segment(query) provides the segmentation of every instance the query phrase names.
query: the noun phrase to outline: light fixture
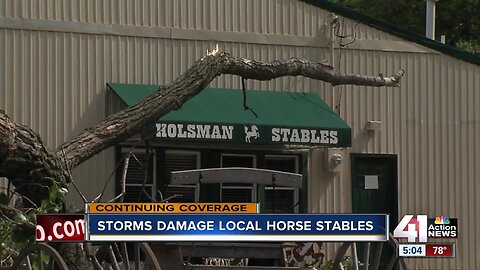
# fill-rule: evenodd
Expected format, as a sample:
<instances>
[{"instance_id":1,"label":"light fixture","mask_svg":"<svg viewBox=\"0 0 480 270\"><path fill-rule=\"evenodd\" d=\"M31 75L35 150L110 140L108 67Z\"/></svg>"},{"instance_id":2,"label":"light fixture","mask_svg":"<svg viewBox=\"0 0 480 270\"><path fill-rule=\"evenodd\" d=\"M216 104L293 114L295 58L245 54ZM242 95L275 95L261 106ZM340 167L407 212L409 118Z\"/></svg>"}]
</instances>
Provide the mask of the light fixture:
<instances>
[{"instance_id":1,"label":"light fixture","mask_svg":"<svg viewBox=\"0 0 480 270\"><path fill-rule=\"evenodd\" d=\"M380 121L373 120L369 120L368 122L367 120L366 127L365 125L366 130L371 131L376 131L381 129L381 126L382 122Z\"/></svg>"}]
</instances>

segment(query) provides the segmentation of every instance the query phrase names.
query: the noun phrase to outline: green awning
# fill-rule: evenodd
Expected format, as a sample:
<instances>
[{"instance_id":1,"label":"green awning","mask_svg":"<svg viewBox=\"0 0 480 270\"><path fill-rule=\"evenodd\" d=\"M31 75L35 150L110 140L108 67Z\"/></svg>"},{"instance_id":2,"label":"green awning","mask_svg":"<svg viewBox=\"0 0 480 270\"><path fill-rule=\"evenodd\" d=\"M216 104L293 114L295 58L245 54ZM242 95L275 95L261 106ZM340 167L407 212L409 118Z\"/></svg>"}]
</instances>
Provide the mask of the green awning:
<instances>
[{"instance_id":1,"label":"green awning","mask_svg":"<svg viewBox=\"0 0 480 270\"><path fill-rule=\"evenodd\" d=\"M245 144L285 144L308 145L322 145L332 147L351 147L351 129L318 95L312 93L247 91L247 104L256 113L243 109L243 90L207 88L184 104L179 110L170 112L159 119L155 126L157 139L164 140L203 142L215 142ZM143 98L157 90L159 86L151 85L127 84L108 83L109 88L121 98L128 106L132 106Z\"/></svg>"}]
</instances>

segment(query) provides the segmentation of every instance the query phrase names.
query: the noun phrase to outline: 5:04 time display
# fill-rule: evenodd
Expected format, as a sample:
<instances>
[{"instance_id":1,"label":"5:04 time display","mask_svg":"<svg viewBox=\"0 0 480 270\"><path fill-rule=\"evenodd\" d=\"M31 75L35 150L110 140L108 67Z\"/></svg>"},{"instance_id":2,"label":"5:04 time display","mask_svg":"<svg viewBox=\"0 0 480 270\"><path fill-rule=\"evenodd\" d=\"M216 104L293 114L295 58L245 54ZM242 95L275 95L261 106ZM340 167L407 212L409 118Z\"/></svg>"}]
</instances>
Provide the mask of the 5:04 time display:
<instances>
[{"instance_id":1,"label":"5:04 time display","mask_svg":"<svg viewBox=\"0 0 480 270\"><path fill-rule=\"evenodd\" d=\"M399 248L398 253L399 251L399 256L404 257L422 257L426 256L426 249L425 244L399 244Z\"/></svg>"}]
</instances>

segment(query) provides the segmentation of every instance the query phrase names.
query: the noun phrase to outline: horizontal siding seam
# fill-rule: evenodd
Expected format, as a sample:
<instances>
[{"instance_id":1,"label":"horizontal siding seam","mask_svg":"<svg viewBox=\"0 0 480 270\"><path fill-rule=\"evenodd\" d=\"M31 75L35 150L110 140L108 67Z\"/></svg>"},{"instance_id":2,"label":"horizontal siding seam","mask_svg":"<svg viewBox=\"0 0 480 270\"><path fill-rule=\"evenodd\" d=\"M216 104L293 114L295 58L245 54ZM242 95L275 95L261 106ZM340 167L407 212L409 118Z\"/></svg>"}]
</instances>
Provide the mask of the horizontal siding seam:
<instances>
[{"instance_id":1,"label":"horizontal siding seam","mask_svg":"<svg viewBox=\"0 0 480 270\"><path fill-rule=\"evenodd\" d=\"M329 41L327 38L323 39L317 36L301 36L270 34L237 32L206 30L175 28L117 25L110 25L90 23L56 21L23 19L0 18L0 28L10 29L72 33L103 35L124 36L151 38L159 38L185 40L195 40L225 42L231 42L249 44L262 44L305 47L320 48L329 48ZM349 46L350 49L361 50L391 51L439 54L439 52L408 42L385 40L355 40L357 41Z\"/></svg>"}]
</instances>

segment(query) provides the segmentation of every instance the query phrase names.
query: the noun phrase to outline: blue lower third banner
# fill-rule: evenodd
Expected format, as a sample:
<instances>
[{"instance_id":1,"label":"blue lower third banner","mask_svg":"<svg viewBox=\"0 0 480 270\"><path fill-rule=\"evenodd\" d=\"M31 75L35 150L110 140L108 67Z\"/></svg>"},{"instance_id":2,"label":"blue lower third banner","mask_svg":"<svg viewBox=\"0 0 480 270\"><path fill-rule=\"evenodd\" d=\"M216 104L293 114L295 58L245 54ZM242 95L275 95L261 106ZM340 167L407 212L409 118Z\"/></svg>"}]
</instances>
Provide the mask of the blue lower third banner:
<instances>
[{"instance_id":1,"label":"blue lower third banner","mask_svg":"<svg viewBox=\"0 0 480 270\"><path fill-rule=\"evenodd\" d=\"M388 215L382 214L283 214L237 214L233 215L215 214L105 214L89 214L87 223L88 227L86 240L91 241L277 241L281 242L286 241L387 241L389 232Z\"/></svg>"}]
</instances>

